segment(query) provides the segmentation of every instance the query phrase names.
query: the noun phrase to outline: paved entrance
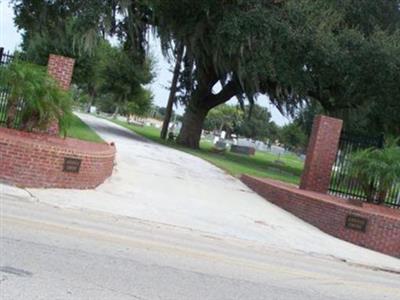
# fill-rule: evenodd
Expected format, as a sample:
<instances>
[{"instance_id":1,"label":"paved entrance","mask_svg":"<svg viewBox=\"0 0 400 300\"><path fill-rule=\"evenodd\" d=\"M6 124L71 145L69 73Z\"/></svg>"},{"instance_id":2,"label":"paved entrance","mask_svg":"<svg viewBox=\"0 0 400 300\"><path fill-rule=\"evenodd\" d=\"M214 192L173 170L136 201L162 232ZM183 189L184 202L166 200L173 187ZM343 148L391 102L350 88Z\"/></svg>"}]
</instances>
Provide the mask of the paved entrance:
<instances>
[{"instance_id":1,"label":"paved entrance","mask_svg":"<svg viewBox=\"0 0 400 300\"><path fill-rule=\"evenodd\" d=\"M198 158L148 141L111 122L88 115L79 115L82 119L99 133L108 142L115 142L117 150L117 163L113 176L95 190L84 191L49 189L45 190L29 189L27 192L5 186L0 186L0 191L3 195L16 194L58 207L100 211L116 215L121 215L196 231L203 231L206 235L222 238L230 238L243 239L260 243L264 246L291 252L299 251L314 255L331 256L356 263L400 270L400 260L359 247L332 237L259 197L238 180L228 175L221 170Z\"/></svg>"}]
</instances>

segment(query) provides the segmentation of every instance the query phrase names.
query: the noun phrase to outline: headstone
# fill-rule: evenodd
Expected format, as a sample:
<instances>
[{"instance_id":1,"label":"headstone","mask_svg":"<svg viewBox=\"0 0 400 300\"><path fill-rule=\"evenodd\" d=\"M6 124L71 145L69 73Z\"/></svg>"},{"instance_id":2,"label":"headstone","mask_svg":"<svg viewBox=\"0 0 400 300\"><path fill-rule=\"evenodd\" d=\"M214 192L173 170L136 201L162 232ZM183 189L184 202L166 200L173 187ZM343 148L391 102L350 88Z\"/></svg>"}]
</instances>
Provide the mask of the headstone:
<instances>
[{"instance_id":1,"label":"headstone","mask_svg":"<svg viewBox=\"0 0 400 300\"><path fill-rule=\"evenodd\" d=\"M219 141L215 143L215 148L221 150L225 150L227 147L227 143L225 141L221 140L219 140Z\"/></svg>"},{"instance_id":2,"label":"headstone","mask_svg":"<svg viewBox=\"0 0 400 300\"><path fill-rule=\"evenodd\" d=\"M226 131L221 131L220 135L221 139L225 139L226 135Z\"/></svg>"},{"instance_id":3,"label":"headstone","mask_svg":"<svg viewBox=\"0 0 400 300\"><path fill-rule=\"evenodd\" d=\"M231 148L231 152L241 154L250 155L254 155L255 153L255 149L254 147L242 146L236 145L232 145Z\"/></svg>"},{"instance_id":4,"label":"headstone","mask_svg":"<svg viewBox=\"0 0 400 300\"><path fill-rule=\"evenodd\" d=\"M285 153L285 149L283 147L272 145L271 148L271 153L275 154L276 155L281 155Z\"/></svg>"}]
</instances>

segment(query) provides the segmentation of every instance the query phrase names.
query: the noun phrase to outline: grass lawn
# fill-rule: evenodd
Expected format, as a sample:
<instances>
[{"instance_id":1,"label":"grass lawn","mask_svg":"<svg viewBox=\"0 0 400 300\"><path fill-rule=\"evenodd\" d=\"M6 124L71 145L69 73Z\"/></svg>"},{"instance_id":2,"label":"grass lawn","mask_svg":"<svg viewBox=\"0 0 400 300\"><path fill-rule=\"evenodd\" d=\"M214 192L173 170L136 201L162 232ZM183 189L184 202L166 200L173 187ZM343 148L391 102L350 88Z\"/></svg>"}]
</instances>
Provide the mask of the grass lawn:
<instances>
[{"instance_id":1,"label":"grass lawn","mask_svg":"<svg viewBox=\"0 0 400 300\"><path fill-rule=\"evenodd\" d=\"M71 125L67 133L67 137L75 138L78 139L93 142L104 142L104 141L100 136L81 120L78 116L74 115L71 121ZM0 111L0 121L3 116Z\"/></svg>"},{"instance_id":2,"label":"grass lawn","mask_svg":"<svg viewBox=\"0 0 400 300\"><path fill-rule=\"evenodd\" d=\"M67 132L67 136L69 137L87 141L94 142L104 142L104 141L100 136L81 120L78 116L74 115L72 120L71 121L71 125Z\"/></svg>"},{"instance_id":3,"label":"grass lawn","mask_svg":"<svg viewBox=\"0 0 400 300\"><path fill-rule=\"evenodd\" d=\"M274 154L257 151L255 156L247 156L229 152L221 153L216 153L212 152L212 143L204 141L202 141L199 150L194 150L186 148L164 140L160 139L160 130L156 128L147 126L142 127L134 125L128 124L124 121L114 120L110 120L140 135L158 143L192 154L210 162L234 176L239 176L245 174L266 178L270 178L296 184L300 183L300 177L303 167L303 162L297 156L290 154L284 155L279 158L282 163L276 163L278 157Z\"/></svg>"}]
</instances>

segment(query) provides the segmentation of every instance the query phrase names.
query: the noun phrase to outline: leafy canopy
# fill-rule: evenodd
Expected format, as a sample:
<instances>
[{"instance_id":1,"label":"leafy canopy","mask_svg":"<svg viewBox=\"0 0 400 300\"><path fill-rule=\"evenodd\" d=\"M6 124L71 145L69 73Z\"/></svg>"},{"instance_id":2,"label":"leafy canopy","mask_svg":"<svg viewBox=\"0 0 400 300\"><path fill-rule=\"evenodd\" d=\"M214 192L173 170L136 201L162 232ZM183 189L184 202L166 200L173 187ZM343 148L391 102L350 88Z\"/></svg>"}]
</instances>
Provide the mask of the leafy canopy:
<instances>
[{"instance_id":1,"label":"leafy canopy","mask_svg":"<svg viewBox=\"0 0 400 300\"><path fill-rule=\"evenodd\" d=\"M145 55L145 44L142 27L146 27L139 21L141 14L130 1L98 1L90 0L86 1L68 0L43 1L25 0L14 0L15 22L19 29L23 30L23 54L27 60L43 65L47 64L49 54L54 53L76 58L73 80L74 84L78 86L80 100L86 100L86 105L99 101L102 107L108 111L117 108L127 112L134 112L141 114L148 110L151 104L151 95L143 86L149 83L153 76L151 59ZM116 37L120 42L121 46L113 48L106 39L111 36Z\"/></svg>"},{"instance_id":2,"label":"leafy canopy","mask_svg":"<svg viewBox=\"0 0 400 300\"><path fill-rule=\"evenodd\" d=\"M381 105L395 105L399 94L400 40L399 25L400 21L399 0L384 1L350 0L333 1L319 0L293 0L273 1L247 0L221 1L217 0L191 1L154 0L149 2L153 10L163 45L167 45L169 40L178 41L183 44L194 62L190 67L194 68L192 86L187 91L197 90L202 88L210 92L216 82L221 81L226 90L212 99L212 105L217 105L226 101L236 94L241 100L245 95L250 101L260 93L268 94L272 102L284 111L294 112L300 102L312 98L317 99L328 112L361 106L372 101Z\"/></svg>"}]
</instances>

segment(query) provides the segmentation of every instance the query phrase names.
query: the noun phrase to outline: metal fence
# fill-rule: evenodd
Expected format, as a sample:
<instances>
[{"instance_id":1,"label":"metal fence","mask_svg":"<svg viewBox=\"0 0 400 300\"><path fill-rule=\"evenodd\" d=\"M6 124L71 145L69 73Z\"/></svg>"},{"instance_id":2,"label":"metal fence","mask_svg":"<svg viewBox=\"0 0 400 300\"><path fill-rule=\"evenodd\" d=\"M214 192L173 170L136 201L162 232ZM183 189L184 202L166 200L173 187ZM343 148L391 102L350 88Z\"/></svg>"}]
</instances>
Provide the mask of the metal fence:
<instances>
[{"instance_id":1,"label":"metal fence","mask_svg":"<svg viewBox=\"0 0 400 300\"><path fill-rule=\"evenodd\" d=\"M16 111L16 116L12 124L7 124L7 113L8 107L7 107L10 94L10 88L0 82L0 126L6 126L14 128L18 128L20 126L23 103L23 100L18 101ZM11 63L14 58L14 56L8 52L4 52L4 48L0 47L0 68L4 68Z\"/></svg>"},{"instance_id":2,"label":"metal fence","mask_svg":"<svg viewBox=\"0 0 400 300\"><path fill-rule=\"evenodd\" d=\"M382 135L373 137L369 137L352 135L346 132L342 132L339 144L339 147L334 166L333 166L329 191L332 194L341 197L357 199L367 201L367 196L357 179L350 176L349 173L349 161L350 155L358 150L369 148L384 148L384 136ZM400 183L395 183L387 193L384 202L385 205L396 208L400 208ZM371 187L376 186L376 182L371 182Z\"/></svg>"},{"instance_id":3,"label":"metal fence","mask_svg":"<svg viewBox=\"0 0 400 300\"><path fill-rule=\"evenodd\" d=\"M0 47L0 65L4 65L8 64L13 60L14 56L8 52L5 52L3 47Z\"/></svg>"}]
</instances>

